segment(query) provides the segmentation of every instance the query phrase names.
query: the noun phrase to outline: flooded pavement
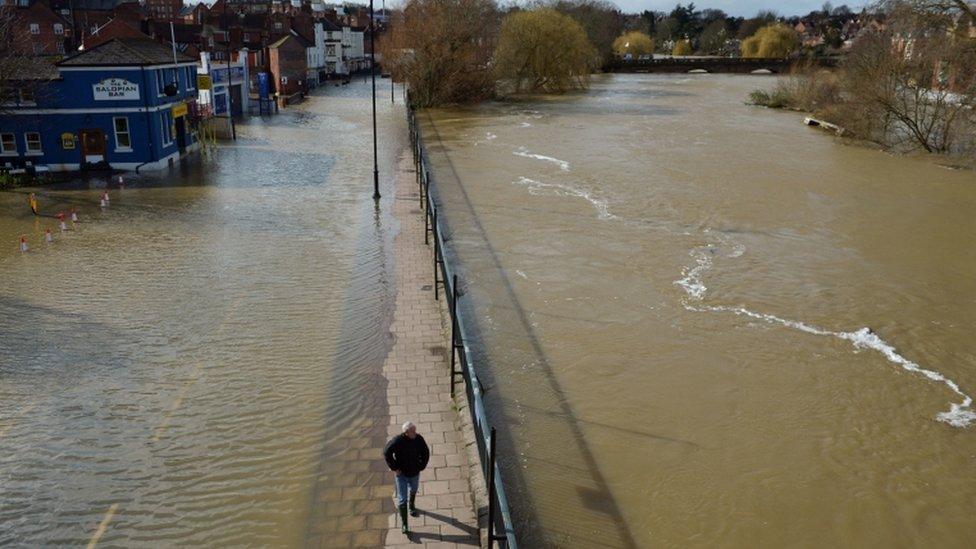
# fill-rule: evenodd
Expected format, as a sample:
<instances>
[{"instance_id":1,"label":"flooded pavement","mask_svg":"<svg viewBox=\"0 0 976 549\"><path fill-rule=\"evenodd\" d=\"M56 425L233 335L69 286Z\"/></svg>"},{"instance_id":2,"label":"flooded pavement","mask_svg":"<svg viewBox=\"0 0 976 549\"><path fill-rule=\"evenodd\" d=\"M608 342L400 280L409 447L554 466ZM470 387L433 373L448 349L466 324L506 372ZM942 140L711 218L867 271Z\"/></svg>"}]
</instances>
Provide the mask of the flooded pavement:
<instances>
[{"instance_id":1,"label":"flooded pavement","mask_svg":"<svg viewBox=\"0 0 976 549\"><path fill-rule=\"evenodd\" d=\"M604 75L584 94L431 111L423 116L441 207L464 282L465 311L480 330L476 344L495 425L504 425L501 453L509 492L525 546L584 547L970 546L976 534L976 421L972 399L976 392L976 252L976 174L850 145L802 125L802 115L746 106L748 91L775 83L769 76Z\"/></svg>"},{"instance_id":2,"label":"flooded pavement","mask_svg":"<svg viewBox=\"0 0 976 549\"><path fill-rule=\"evenodd\" d=\"M386 404L380 369L389 344L388 326L392 305L392 243L397 227L389 211L390 192L378 213L374 208L368 87L360 80L348 87L319 89L306 103L267 119L252 119L238 126L239 140L169 172L126 177L124 191L111 182L109 207L101 212L97 202L106 182L98 179L39 190L40 210L47 215L77 207L81 221L62 236L54 219L31 217L23 192L0 192L0 368L0 546L84 545L90 542L129 546L303 546L308 530L322 464L360 434L362 419ZM379 101L380 190L391 191L391 170L406 140L402 101L393 106ZM32 249L24 255L16 249L19 235L26 234ZM56 241L45 245L42 233L51 227Z\"/></svg>"}]
</instances>

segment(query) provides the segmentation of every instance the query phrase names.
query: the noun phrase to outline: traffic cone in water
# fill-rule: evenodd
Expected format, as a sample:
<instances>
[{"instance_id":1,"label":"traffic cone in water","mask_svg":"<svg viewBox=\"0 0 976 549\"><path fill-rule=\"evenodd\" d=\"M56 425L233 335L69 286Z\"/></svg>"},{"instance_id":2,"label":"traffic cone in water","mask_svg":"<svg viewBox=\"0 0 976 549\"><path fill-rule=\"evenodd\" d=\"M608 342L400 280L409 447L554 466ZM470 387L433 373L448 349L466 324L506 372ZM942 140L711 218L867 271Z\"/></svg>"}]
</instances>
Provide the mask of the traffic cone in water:
<instances>
[{"instance_id":1,"label":"traffic cone in water","mask_svg":"<svg viewBox=\"0 0 976 549\"><path fill-rule=\"evenodd\" d=\"M103 201L106 203L110 202L110 200L109 193L106 191L104 191L102 197Z\"/></svg>"},{"instance_id":2,"label":"traffic cone in water","mask_svg":"<svg viewBox=\"0 0 976 549\"><path fill-rule=\"evenodd\" d=\"M27 241L26 236L21 236L20 239L20 251L23 253L28 251L28 245Z\"/></svg>"},{"instance_id":3,"label":"traffic cone in water","mask_svg":"<svg viewBox=\"0 0 976 549\"><path fill-rule=\"evenodd\" d=\"M100 199L100 208L105 209L107 206L107 202L105 198L104 197Z\"/></svg>"},{"instance_id":4,"label":"traffic cone in water","mask_svg":"<svg viewBox=\"0 0 976 549\"><path fill-rule=\"evenodd\" d=\"M78 218L77 214L73 209L70 214L71 220L74 223L78 222Z\"/></svg>"},{"instance_id":5,"label":"traffic cone in water","mask_svg":"<svg viewBox=\"0 0 976 549\"><path fill-rule=\"evenodd\" d=\"M53 236L50 228L45 229L45 241L49 243L53 242Z\"/></svg>"}]
</instances>

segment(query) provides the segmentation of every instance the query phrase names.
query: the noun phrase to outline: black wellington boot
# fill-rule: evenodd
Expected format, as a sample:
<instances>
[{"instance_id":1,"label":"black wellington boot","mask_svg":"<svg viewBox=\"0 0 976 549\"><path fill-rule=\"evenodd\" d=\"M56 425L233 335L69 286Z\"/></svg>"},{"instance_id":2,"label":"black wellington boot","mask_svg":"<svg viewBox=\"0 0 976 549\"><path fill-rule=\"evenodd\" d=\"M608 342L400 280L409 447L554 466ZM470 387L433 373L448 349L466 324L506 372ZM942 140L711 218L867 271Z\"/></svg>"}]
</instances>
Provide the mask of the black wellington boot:
<instances>
[{"instance_id":1,"label":"black wellington boot","mask_svg":"<svg viewBox=\"0 0 976 549\"><path fill-rule=\"evenodd\" d=\"M410 494L409 501L409 514L414 517L419 517L420 514L415 504L416 496L416 492Z\"/></svg>"},{"instance_id":2,"label":"black wellington boot","mask_svg":"<svg viewBox=\"0 0 976 549\"><path fill-rule=\"evenodd\" d=\"M401 532L406 535L410 536L410 532L408 526L408 512L407 505L398 505L399 514L401 519Z\"/></svg>"}]
</instances>

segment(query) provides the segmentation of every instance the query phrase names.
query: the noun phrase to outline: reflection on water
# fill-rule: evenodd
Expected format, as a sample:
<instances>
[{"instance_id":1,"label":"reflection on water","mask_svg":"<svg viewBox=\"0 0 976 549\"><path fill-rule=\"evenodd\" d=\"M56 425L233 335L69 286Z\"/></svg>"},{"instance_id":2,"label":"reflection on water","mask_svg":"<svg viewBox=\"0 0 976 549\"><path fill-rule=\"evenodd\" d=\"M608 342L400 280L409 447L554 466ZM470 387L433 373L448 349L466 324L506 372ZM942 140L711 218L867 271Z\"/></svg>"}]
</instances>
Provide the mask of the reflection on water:
<instances>
[{"instance_id":1,"label":"reflection on water","mask_svg":"<svg viewBox=\"0 0 976 549\"><path fill-rule=\"evenodd\" d=\"M116 182L97 179L39 190L41 209L46 215L77 208L81 220L62 236L53 217L30 217L23 192L0 193L0 316L0 546L84 545L104 522L103 544L166 546L301 546L320 462L336 451L337 435L354 430L359 417L376 413L375 378L387 344L383 328L389 315L388 268L394 226L389 216L373 213L368 88L358 85L322 91L300 107L270 119L254 119L238 127L240 140L170 172L126 177L124 190ZM397 108L380 112L380 170L387 175L402 144L403 114ZM27 234L32 248L26 255L15 251L18 235ZM107 184L111 200L107 210L98 209L98 197ZM55 242L46 245L41 237L47 227L55 230Z\"/></svg>"},{"instance_id":2,"label":"reflection on water","mask_svg":"<svg viewBox=\"0 0 976 549\"><path fill-rule=\"evenodd\" d=\"M741 76L608 75L596 78L590 92L520 103L434 110L425 119L443 211L466 284L466 310L480 329L477 355L491 365L489 397L495 423L509 427L502 435L506 472L526 544L572 546L969 545L976 504L974 412L970 396L976 393L976 346L968 331L976 321L976 255L965 252L975 245L976 176L919 159L896 157L855 146L802 126L800 115L753 108L742 104L749 91L774 79Z\"/></svg>"}]
</instances>

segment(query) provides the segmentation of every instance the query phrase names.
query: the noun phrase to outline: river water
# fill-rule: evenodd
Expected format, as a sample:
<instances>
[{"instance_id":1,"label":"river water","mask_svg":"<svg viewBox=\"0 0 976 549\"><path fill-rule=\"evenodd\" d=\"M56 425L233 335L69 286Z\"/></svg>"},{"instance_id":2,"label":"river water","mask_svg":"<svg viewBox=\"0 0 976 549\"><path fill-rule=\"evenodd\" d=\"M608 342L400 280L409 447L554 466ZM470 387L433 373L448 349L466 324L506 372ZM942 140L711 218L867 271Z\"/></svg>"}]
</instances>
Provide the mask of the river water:
<instances>
[{"instance_id":1,"label":"river water","mask_svg":"<svg viewBox=\"0 0 976 549\"><path fill-rule=\"evenodd\" d=\"M302 546L312 526L316 477L326 459L346 449L362 419L383 416L386 390L377 380L389 340L392 238L397 228L389 212L389 191L377 214L372 197L372 157L368 87L358 82L346 87L321 89L304 104L275 116L238 125L240 139L173 171L126 177L124 190L111 181L108 208L101 211L98 198L108 182L96 178L40 189L39 204L45 216L76 208L81 219L62 236L53 217L31 217L23 191L0 193L0 450L0 547L83 546L90 542L119 546ZM383 190L391 191L391 169L406 140L402 102L391 108L389 100L380 103L380 168ZM16 241L26 234L31 250L20 254ZM43 243L46 228L54 229L54 243Z\"/></svg>"},{"instance_id":2,"label":"river water","mask_svg":"<svg viewBox=\"0 0 976 549\"><path fill-rule=\"evenodd\" d=\"M803 115L745 106L749 90L773 86L772 76L605 75L596 78L586 93L521 102L435 110L422 115L442 211L464 284L463 311L478 329L475 344L495 424L500 428L504 473L525 545L644 547L916 546L971 547L976 535L976 338L976 176L923 159L899 157L851 144L801 124Z\"/></svg>"}]
</instances>

